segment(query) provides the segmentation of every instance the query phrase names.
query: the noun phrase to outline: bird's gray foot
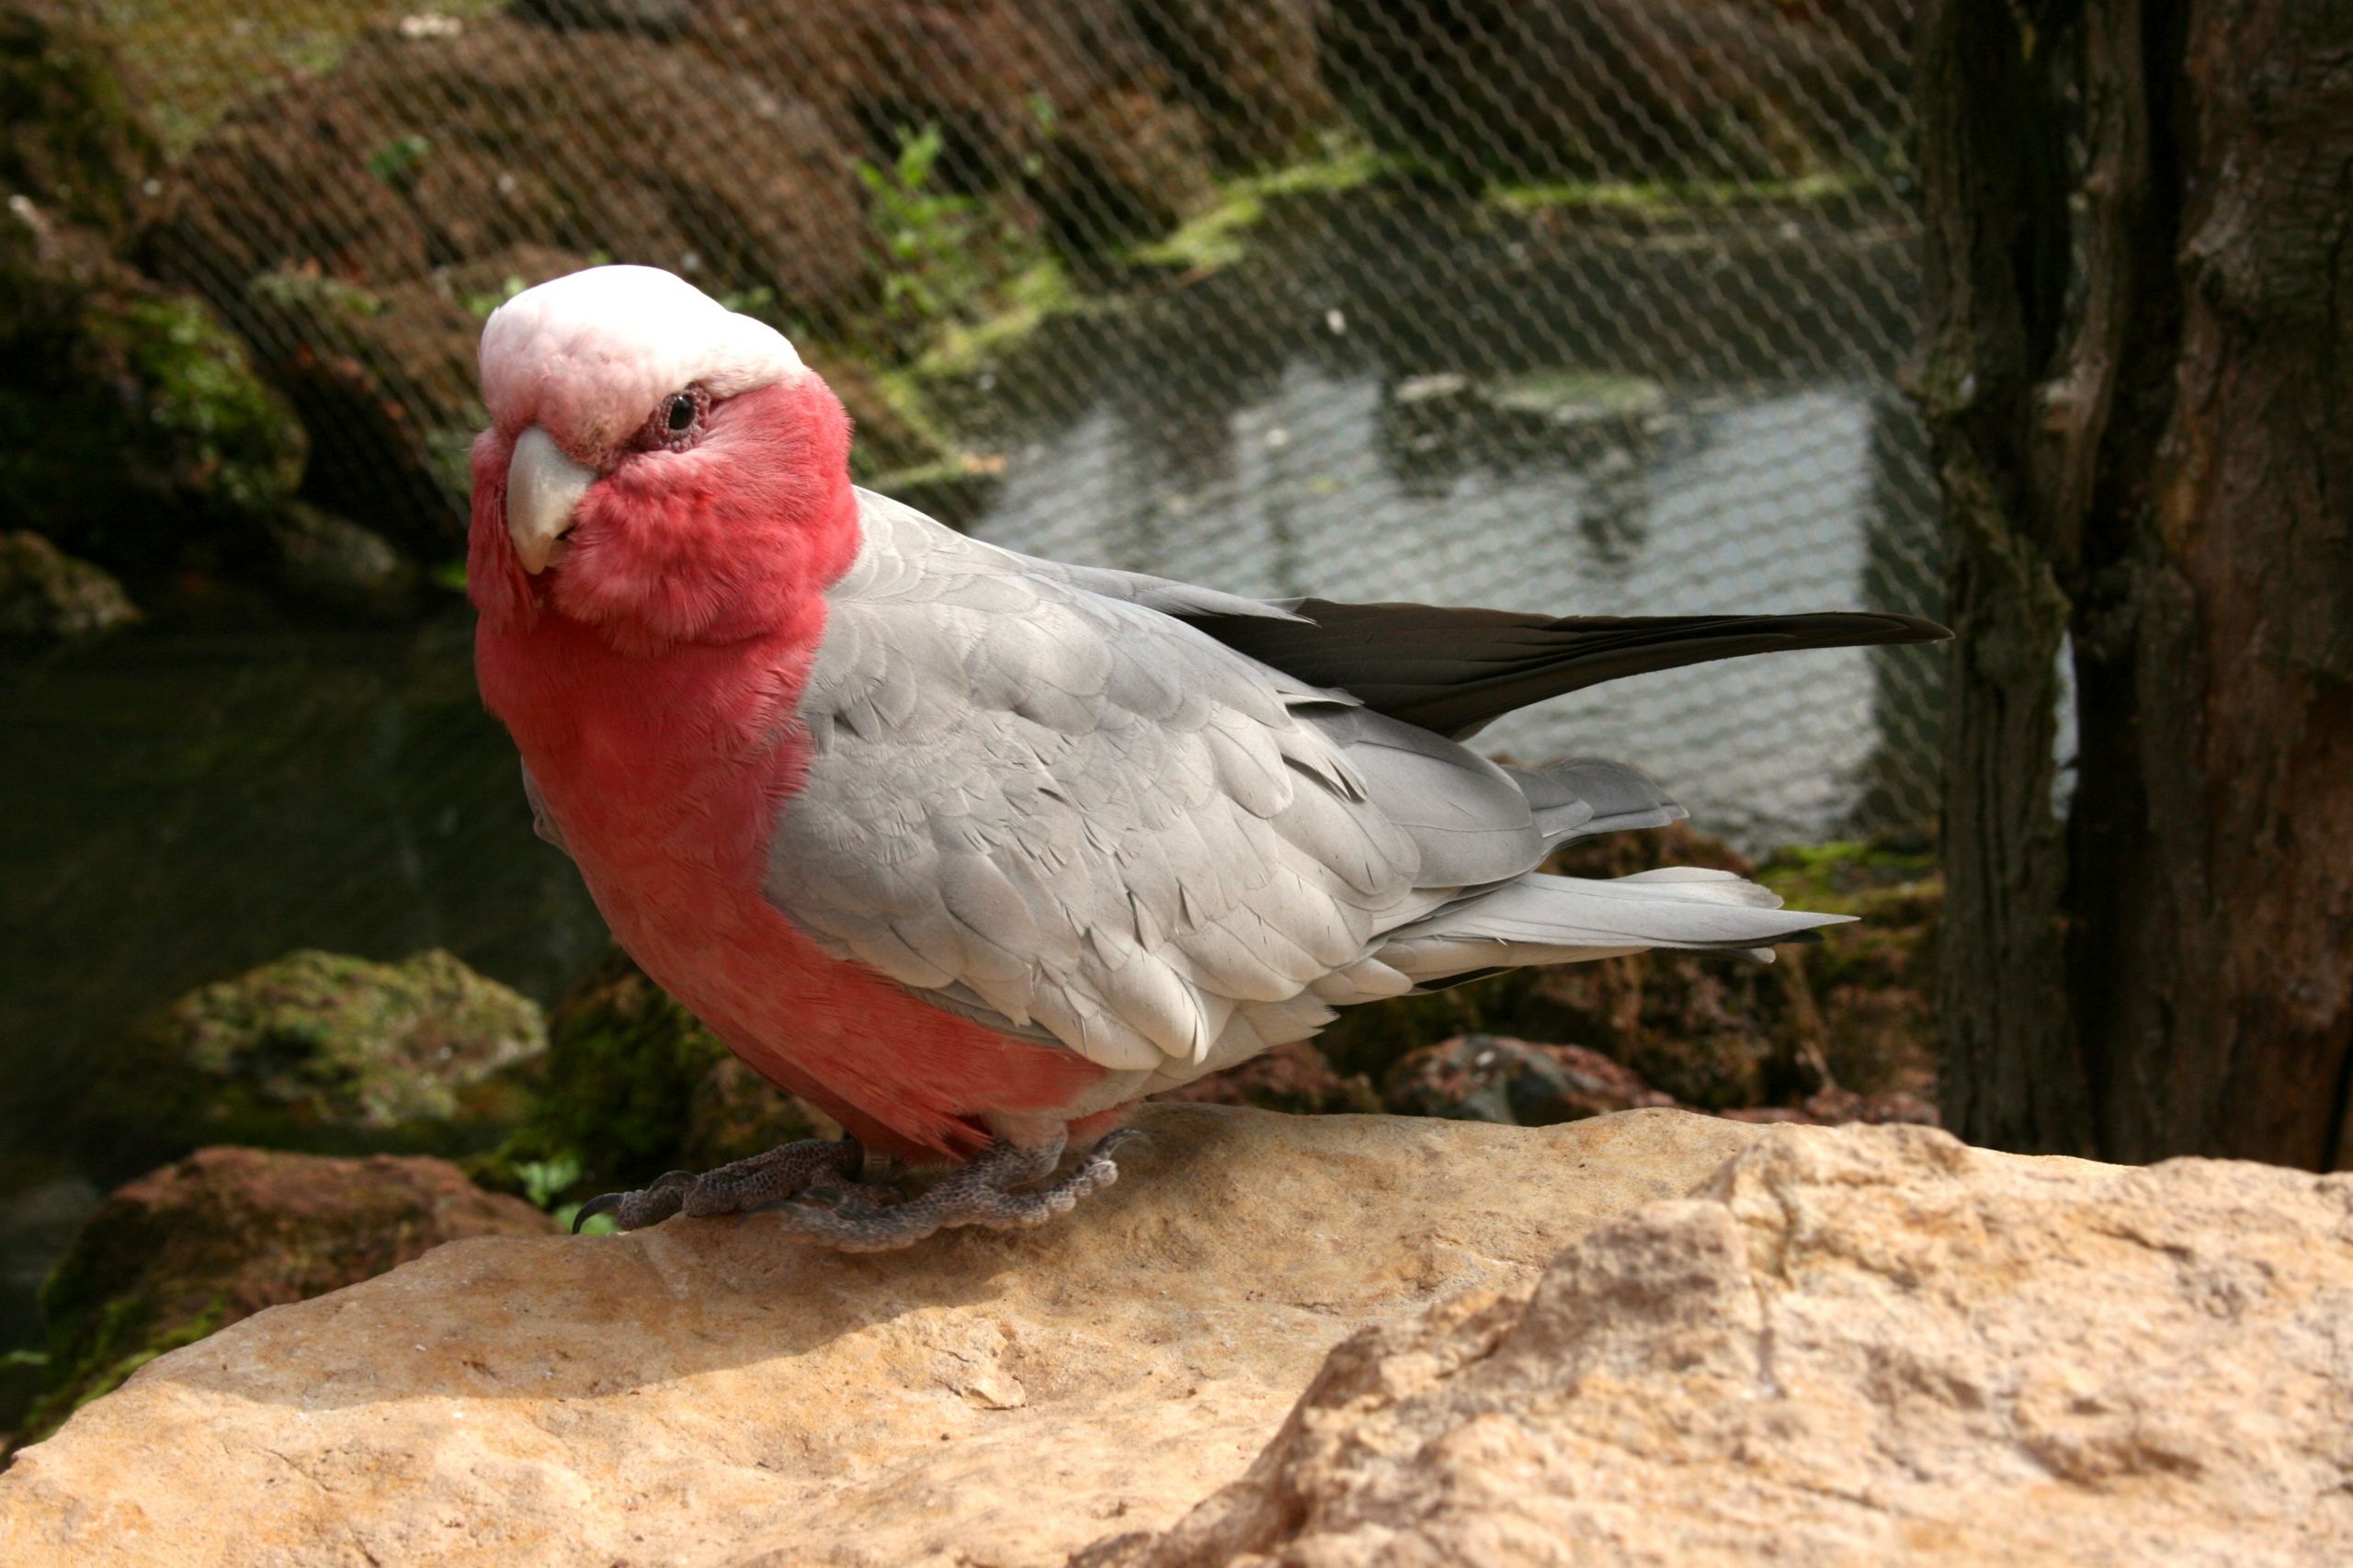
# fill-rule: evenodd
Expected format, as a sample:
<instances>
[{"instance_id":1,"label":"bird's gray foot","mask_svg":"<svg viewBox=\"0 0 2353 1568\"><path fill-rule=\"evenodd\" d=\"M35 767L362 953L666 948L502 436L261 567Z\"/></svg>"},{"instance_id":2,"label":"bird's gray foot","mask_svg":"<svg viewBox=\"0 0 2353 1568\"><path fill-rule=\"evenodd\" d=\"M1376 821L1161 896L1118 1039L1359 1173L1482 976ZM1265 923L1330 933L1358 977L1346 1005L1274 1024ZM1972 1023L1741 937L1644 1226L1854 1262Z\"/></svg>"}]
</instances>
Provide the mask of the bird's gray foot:
<instances>
[{"instance_id":1,"label":"bird's gray foot","mask_svg":"<svg viewBox=\"0 0 2353 1568\"><path fill-rule=\"evenodd\" d=\"M1119 1170L1110 1154L1120 1144L1142 1135L1132 1129L1111 1132L1089 1150L1074 1171L1050 1185L1027 1193L1011 1190L1051 1175L1065 1147L1059 1136L1049 1145L1025 1149L1002 1141L915 1199L894 1206L879 1206L868 1195L820 1208L808 1193L779 1211L796 1236L846 1252L873 1252L902 1248L944 1229L970 1226L1005 1229L1035 1227L1071 1210L1080 1200L1117 1181Z\"/></svg>"},{"instance_id":2,"label":"bird's gray foot","mask_svg":"<svg viewBox=\"0 0 2353 1568\"><path fill-rule=\"evenodd\" d=\"M574 1233L594 1215L609 1213L623 1231L652 1225L678 1213L699 1217L739 1212L819 1189L851 1194L868 1191L855 1186L864 1170L864 1151L853 1137L835 1141L811 1140L787 1144L699 1175L683 1171L668 1172L642 1189L600 1195L582 1204L574 1223Z\"/></svg>"}]
</instances>

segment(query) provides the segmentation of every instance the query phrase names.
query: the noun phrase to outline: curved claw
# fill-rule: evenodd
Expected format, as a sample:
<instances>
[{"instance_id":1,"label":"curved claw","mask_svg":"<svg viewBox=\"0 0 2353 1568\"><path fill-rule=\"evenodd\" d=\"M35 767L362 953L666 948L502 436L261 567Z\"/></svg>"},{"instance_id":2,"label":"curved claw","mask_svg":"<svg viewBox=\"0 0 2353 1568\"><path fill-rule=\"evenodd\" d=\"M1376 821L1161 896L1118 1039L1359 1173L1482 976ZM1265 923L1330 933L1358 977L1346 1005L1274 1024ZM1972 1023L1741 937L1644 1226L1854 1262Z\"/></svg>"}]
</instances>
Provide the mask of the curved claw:
<instances>
[{"instance_id":1,"label":"curved claw","mask_svg":"<svg viewBox=\"0 0 2353 1568\"><path fill-rule=\"evenodd\" d=\"M578 1209L571 1229L573 1234L578 1235L587 1221L598 1215L612 1213L617 1211L629 1195L625 1192L608 1192L587 1199Z\"/></svg>"}]
</instances>

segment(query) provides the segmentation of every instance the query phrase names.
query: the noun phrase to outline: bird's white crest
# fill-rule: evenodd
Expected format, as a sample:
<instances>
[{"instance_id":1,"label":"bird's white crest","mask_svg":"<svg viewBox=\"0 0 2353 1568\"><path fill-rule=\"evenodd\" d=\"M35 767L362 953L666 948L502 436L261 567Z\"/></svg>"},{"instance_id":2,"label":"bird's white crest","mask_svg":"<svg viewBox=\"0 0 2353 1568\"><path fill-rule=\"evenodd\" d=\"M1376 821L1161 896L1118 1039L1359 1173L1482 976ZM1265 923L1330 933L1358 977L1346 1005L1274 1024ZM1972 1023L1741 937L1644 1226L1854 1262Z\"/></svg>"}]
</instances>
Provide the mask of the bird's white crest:
<instances>
[{"instance_id":1,"label":"bird's white crest","mask_svg":"<svg viewBox=\"0 0 2353 1568\"><path fill-rule=\"evenodd\" d=\"M722 398L799 376L806 371L790 341L767 324L727 309L687 281L657 267L606 265L559 278L519 293L494 312L484 325L479 352L483 393L494 423L510 433L536 424L570 455L588 463L611 451L638 429L663 397L694 383Z\"/></svg>"}]
</instances>

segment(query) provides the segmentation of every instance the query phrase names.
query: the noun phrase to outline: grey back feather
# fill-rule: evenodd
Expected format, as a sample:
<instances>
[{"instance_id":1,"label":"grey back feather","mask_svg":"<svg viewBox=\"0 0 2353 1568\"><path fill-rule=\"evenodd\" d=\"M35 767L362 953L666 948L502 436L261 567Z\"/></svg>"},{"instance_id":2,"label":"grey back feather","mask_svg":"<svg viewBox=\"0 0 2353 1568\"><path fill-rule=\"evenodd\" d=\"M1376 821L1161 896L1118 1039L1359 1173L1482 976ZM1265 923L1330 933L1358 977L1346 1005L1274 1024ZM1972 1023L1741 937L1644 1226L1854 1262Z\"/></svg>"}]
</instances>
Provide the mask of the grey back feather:
<instances>
[{"instance_id":1,"label":"grey back feather","mask_svg":"<svg viewBox=\"0 0 2353 1568\"><path fill-rule=\"evenodd\" d=\"M1520 893L1481 915L1563 837L1680 814L1646 778L1613 763L1508 771L1439 736L1252 658L1187 619L1285 625L1287 609L1161 579L1034 560L961 536L897 503L861 493L862 547L829 596L829 622L799 709L812 757L802 790L779 812L764 884L767 896L835 957L869 965L946 1009L1010 1033L1059 1041L1114 1071L1123 1096L1191 1077L1321 1027L1336 1006L1401 993L1444 970L1493 963L1518 946L1614 950L1673 940L1688 925L1694 946L1753 945L1812 922L1665 889L1597 900Z\"/></svg>"}]
</instances>

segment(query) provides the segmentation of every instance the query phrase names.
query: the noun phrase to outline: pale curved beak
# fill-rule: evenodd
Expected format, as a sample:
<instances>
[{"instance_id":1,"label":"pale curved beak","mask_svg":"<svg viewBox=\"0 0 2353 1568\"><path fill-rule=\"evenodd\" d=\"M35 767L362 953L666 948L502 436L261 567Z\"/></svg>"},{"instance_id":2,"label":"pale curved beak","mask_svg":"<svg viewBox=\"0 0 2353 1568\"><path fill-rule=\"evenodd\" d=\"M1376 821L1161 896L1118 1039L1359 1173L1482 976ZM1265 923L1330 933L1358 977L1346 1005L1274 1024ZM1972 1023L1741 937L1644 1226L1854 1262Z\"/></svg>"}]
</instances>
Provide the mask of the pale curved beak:
<instances>
[{"instance_id":1,"label":"pale curved beak","mask_svg":"<svg viewBox=\"0 0 2353 1568\"><path fill-rule=\"evenodd\" d=\"M563 537L572 528L577 505L597 475L567 457L545 431L535 426L526 428L517 441L510 460L506 496L507 528L526 573L537 574L561 559Z\"/></svg>"}]
</instances>

